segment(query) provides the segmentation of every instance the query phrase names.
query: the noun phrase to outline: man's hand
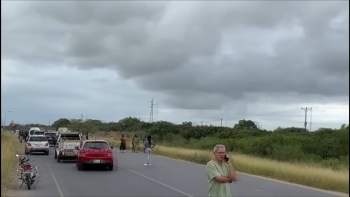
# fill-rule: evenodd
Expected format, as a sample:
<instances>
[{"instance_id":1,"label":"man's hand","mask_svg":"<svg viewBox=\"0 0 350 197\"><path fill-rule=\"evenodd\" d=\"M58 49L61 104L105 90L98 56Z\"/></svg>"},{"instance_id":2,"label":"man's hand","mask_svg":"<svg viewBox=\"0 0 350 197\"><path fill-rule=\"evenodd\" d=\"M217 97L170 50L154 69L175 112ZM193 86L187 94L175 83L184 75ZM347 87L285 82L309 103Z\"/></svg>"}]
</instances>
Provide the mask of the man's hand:
<instances>
[{"instance_id":1,"label":"man's hand","mask_svg":"<svg viewBox=\"0 0 350 197\"><path fill-rule=\"evenodd\" d=\"M217 176L219 177L215 177L215 180L221 183L223 183L232 182L231 178L228 176Z\"/></svg>"},{"instance_id":2,"label":"man's hand","mask_svg":"<svg viewBox=\"0 0 350 197\"><path fill-rule=\"evenodd\" d=\"M236 181L236 179L234 179L230 176L228 176L230 180L229 183L233 183L231 182Z\"/></svg>"}]
</instances>

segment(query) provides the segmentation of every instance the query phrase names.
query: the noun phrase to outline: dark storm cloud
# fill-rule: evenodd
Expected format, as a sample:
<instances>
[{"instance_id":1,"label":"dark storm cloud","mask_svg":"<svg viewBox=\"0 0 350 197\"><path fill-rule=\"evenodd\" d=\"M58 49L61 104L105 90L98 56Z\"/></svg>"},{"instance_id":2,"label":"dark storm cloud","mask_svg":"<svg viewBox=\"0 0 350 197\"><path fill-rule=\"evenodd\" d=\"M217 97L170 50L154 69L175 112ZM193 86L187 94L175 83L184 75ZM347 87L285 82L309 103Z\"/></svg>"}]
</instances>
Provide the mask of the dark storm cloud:
<instances>
[{"instance_id":1,"label":"dark storm cloud","mask_svg":"<svg viewBox=\"0 0 350 197\"><path fill-rule=\"evenodd\" d=\"M5 37L1 39L6 47L2 52L6 58L26 58L31 61L63 62L69 65L83 69L107 67L116 70L123 78L133 78L139 86L146 90L164 93L169 105L180 108L197 109L208 109L219 108L228 103L235 103L243 99L259 100L259 95L253 99L245 96L250 93L260 93L264 95L287 95L294 92L298 96L316 95L332 97L349 95L349 27L348 23L349 5L348 1L324 2L302 1L292 2L277 1L245 2L88 2L79 2L54 2L26 3L29 7L23 7L24 16L17 18L18 25L8 22L4 27ZM15 15L5 17L9 20L16 20ZM20 24L26 24L22 29Z\"/></svg>"}]
</instances>

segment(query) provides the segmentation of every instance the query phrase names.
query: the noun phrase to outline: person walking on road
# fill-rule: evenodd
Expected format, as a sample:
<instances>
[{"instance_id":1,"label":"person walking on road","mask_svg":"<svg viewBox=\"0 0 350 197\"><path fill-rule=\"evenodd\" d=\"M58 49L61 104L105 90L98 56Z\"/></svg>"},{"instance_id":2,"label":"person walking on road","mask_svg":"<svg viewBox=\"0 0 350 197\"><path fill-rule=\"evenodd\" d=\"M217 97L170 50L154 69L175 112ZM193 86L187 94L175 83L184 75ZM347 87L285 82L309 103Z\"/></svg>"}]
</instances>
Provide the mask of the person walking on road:
<instances>
[{"instance_id":1,"label":"person walking on road","mask_svg":"<svg viewBox=\"0 0 350 197\"><path fill-rule=\"evenodd\" d=\"M137 135L133 135L135 136L132 138L132 152L138 153L136 152L138 152L139 140L139 139Z\"/></svg>"},{"instance_id":2,"label":"person walking on road","mask_svg":"<svg viewBox=\"0 0 350 197\"><path fill-rule=\"evenodd\" d=\"M235 169L234 169L230 159L226 153L226 150L224 145L216 145L213 150L214 158L207 163L206 165L206 169L209 189L208 194L209 197L230 197L232 196L229 182L230 183L237 180L237 177Z\"/></svg>"},{"instance_id":3,"label":"person walking on road","mask_svg":"<svg viewBox=\"0 0 350 197\"><path fill-rule=\"evenodd\" d=\"M144 141L145 151L147 155L147 162L143 165L149 165L153 164L151 162L151 155L152 149L153 149L155 145L151 138L150 134L148 137L147 135L147 139Z\"/></svg>"},{"instance_id":4,"label":"person walking on road","mask_svg":"<svg viewBox=\"0 0 350 197\"><path fill-rule=\"evenodd\" d=\"M120 150L119 148L120 152L124 152L126 149L126 139L124 135L122 135L122 137L120 139Z\"/></svg>"},{"instance_id":5,"label":"person walking on road","mask_svg":"<svg viewBox=\"0 0 350 197\"><path fill-rule=\"evenodd\" d=\"M144 151L143 149L144 153L146 153L146 148L145 144L147 139L147 135L145 135L144 139L143 137Z\"/></svg>"}]
</instances>

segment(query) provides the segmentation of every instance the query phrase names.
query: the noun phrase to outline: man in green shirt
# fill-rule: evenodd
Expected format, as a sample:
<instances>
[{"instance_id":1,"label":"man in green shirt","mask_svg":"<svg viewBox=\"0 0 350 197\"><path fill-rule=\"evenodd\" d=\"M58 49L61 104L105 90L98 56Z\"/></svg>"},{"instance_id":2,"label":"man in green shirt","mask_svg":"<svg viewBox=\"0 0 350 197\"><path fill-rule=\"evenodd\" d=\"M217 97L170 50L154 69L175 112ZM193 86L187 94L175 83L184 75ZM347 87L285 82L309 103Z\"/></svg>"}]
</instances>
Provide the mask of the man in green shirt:
<instances>
[{"instance_id":1,"label":"man in green shirt","mask_svg":"<svg viewBox=\"0 0 350 197\"><path fill-rule=\"evenodd\" d=\"M209 189L208 196L211 197L232 197L229 183L233 183L232 182L237 180L237 176L235 171L230 160L227 155L228 160L226 162L225 159L226 153L224 145L216 145L214 148L214 158L207 163L206 168L207 175L208 179Z\"/></svg>"}]
</instances>

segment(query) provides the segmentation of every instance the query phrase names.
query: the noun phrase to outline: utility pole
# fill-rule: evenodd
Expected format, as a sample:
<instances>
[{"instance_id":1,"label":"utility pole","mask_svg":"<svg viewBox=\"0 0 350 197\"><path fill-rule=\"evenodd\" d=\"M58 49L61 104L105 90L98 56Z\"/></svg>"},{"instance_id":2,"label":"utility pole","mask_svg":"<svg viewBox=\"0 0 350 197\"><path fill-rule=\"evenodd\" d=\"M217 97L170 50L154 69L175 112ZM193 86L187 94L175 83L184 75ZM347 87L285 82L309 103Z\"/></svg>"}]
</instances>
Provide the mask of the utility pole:
<instances>
[{"instance_id":1,"label":"utility pole","mask_svg":"<svg viewBox=\"0 0 350 197\"><path fill-rule=\"evenodd\" d=\"M158 108L159 104L158 103L158 98L156 101L156 105L155 103L156 107L156 121L158 121Z\"/></svg>"},{"instance_id":2,"label":"utility pole","mask_svg":"<svg viewBox=\"0 0 350 197\"><path fill-rule=\"evenodd\" d=\"M149 123L152 123L153 121L153 109L155 104L153 102L153 97L151 101L150 100L151 105L150 108L150 112Z\"/></svg>"},{"instance_id":3,"label":"utility pole","mask_svg":"<svg viewBox=\"0 0 350 197\"><path fill-rule=\"evenodd\" d=\"M307 129L307 112L308 110L312 110L312 108L308 108L308 107L305 108L301 107L301 109L305 111L305 116L304 127L306 131Z\"/></svg>"},{"instance_id":4,"label":"utility pole","mask_svg":"<svg viewBox=\"0 0 350 197\"><path fill-rule=\"evenodd\" d=\"M84 117L82 112L81 115L81 121L83 121L83 117Z\"/></svg>"},{"instance_id":5,"label":"utility pole","mask_svg":"<svg viewBox=\"0 0 350 197\"><path fill-rule=\"evenodd\" d=\"M221 128L222 126L222 117L221 119Z\"/></svg>"},{"instance_id":6,"label":"utility pole","mask_svg":"<svg viewBox=\"0 0 350 197\"><path fill-rule=\"evenodd\" d=\"M310 128L309 129L311 133L312 130L312 107L310 110Z\"/></svg>"}]
</instances>

